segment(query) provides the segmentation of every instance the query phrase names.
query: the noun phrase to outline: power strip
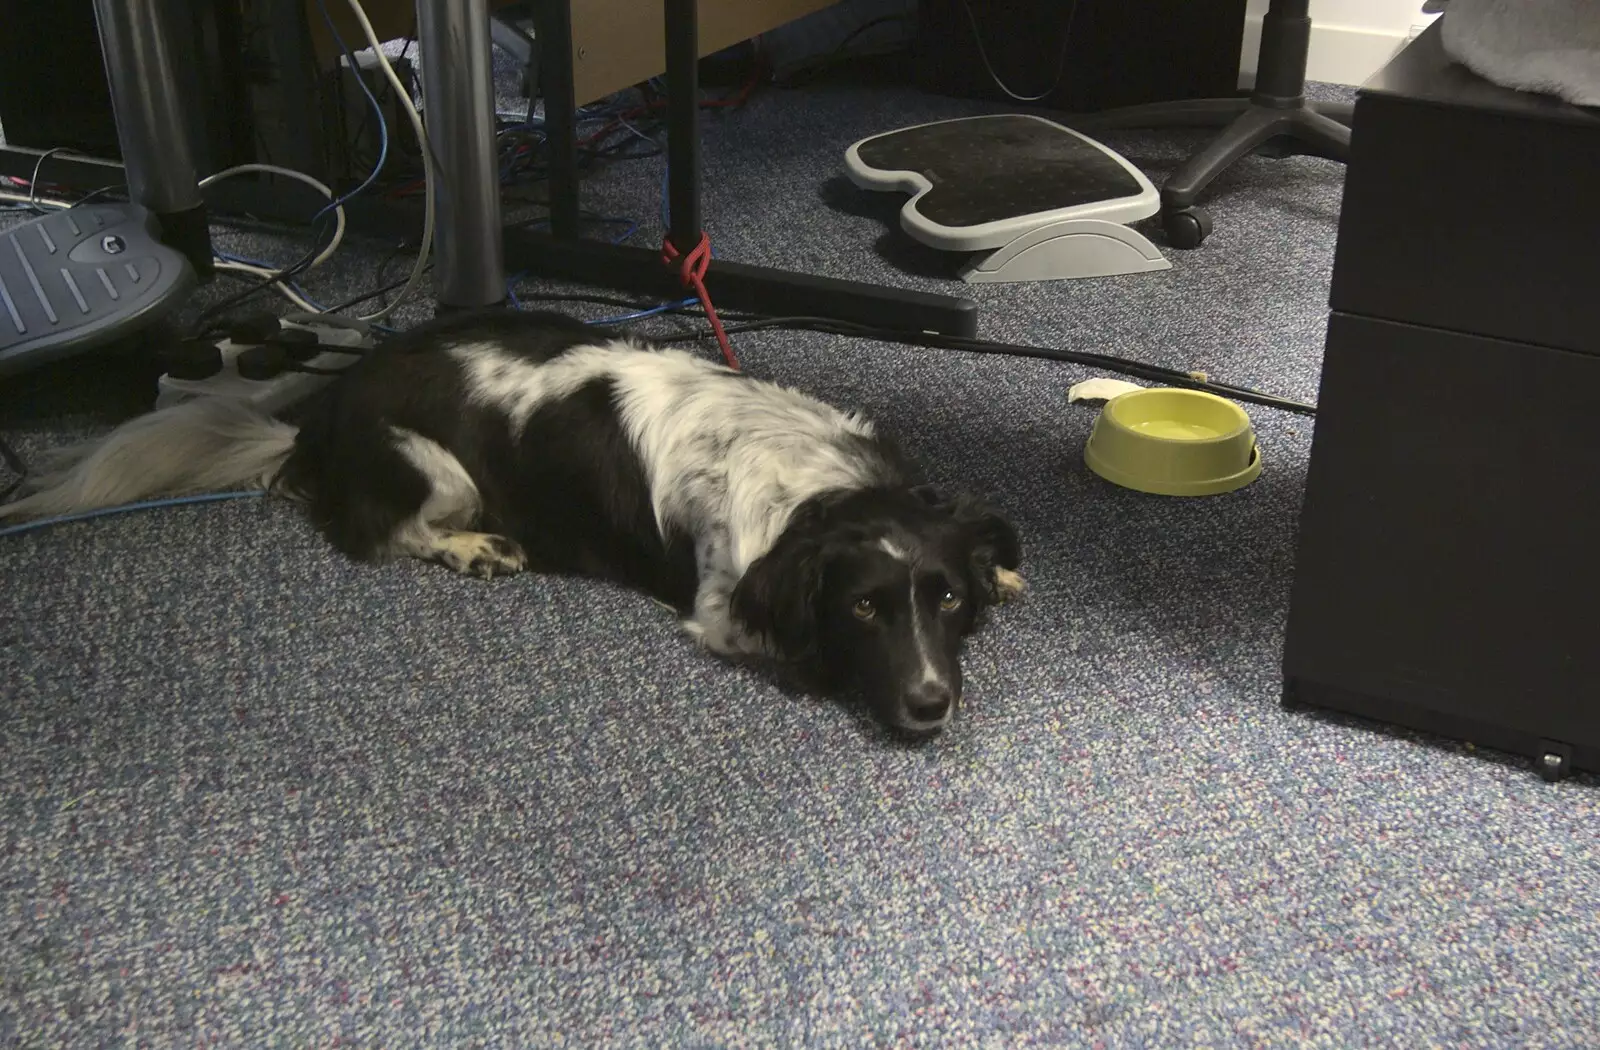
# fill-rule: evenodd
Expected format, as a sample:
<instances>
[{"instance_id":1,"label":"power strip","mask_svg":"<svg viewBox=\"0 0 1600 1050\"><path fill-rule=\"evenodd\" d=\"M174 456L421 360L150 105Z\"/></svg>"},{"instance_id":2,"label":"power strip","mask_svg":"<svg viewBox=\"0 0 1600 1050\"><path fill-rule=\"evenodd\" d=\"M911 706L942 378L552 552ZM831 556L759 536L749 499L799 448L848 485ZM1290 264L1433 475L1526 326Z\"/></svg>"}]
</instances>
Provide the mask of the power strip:
<instances>
[{"instance_id":1,"label":"power strip","mask_svg":"<svg viewBox=\"0 0 1600 1050\"><path fill-rule=\"evenodd\" d=\"M223 339L217 344L222 366L220 372L203 379L185 379L163 374L159 379L156 405L158 409L203 396L229 397L250 402L265 412L276 413L304 398L333 380L335 376L286 371L268 379L249 379L239 374L236 362L242 352L260 344ZM313 332L321 345L369 349L375 344L368 334L352 328L297 323L285 320L281 322L283 329L299 329ZM341 370L360 360L358 355L333 351L323 351L301 363L318 369Z\"/></svg>"}]
</instances>

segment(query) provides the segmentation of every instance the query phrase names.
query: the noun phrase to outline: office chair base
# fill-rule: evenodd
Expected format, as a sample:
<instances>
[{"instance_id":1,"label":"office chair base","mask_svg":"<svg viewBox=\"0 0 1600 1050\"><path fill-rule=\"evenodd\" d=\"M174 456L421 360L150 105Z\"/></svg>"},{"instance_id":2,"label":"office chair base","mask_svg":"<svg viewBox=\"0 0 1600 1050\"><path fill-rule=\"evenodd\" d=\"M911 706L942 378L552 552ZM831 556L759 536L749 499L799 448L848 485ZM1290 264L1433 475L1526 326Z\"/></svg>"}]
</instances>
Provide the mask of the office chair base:
<instances>
[{"instance_id":1,"label":"office chair base","mask_svg":"<svg viewBox=\"0 0 1600 1050\"><path fill-rule=\"evenodd\" d=\"M1162 217L1163 230L1170 245L1181 250L1197 248L1212 232L1213 224L1209 214L1199 207L1163 209Z\"/></svg>"},{"instance_id":2,"label":"office chair base","mask_svg":"<svg viewBox=\"0 0 1600 1050\"><path fill-rule=\"evenodd\" d=\"M1147 129L1176 127L1223 128L1251 108L1272 108L1251 95L1241 95L1236 97L1180 100L1124 107L1072 117L1071 124L1080 130L1097 132L1124 129ZM1353 103L1302 100L1275 108L1305 108L1349 127L1353 113Z\"/></svg>"},{"instance_id":3,"label":"office chair base","mask_svg":"<svg viewBox=\"0 0 1600 1050\"><path fill-rule=\"evenodd\" d=\"M1194 204L1210 183L1238 159L1270 142L1286 139L1304 147L1304 151L1342 162L1347 160L1351 133L1347 126L1308 108L1274 109L1256 106L1244 110L1204 149L1190 158L1164 184L1161 191L1163 227L1173 247L1181 249L1197 248L1210 233L1210 221Z\"/></svg>"},{"instance_id":4,"label":"office chair base","mask_svg":"<svg viewBox=\"0 0 1600 1050\"><path fill-rule=\"evenodd\" d=\"M1193 100L1134 107L1074 119L1079 129L1135 128L1165 126L1223 126L1222 133L1169 177L1160 192L1163 228L1172 247L1185 250L1198 247L1211 232L1211 221L1202 209L1195 206L1201 194L1220 173L1246 154L1259 152L1280 157L1296 154L1312 155L1345 163L1349 155L1351 103L1314 103L1303 100L1286 105L1270 105L1253 98Z\"/></svg>"},{"instance_id":5,"label":"office chair base","mask_svg":"<svg viewBox=\"0 0 1600 1050\"><path fill-rule=\"evenodd\" d=\"M1270 0L1263 19L1255 90L1248 96L1166 102L1073 117L1074 126L1097 132L1116 128L1223 127L1221 135L1171 176L1161 192L1163 224L1171 244L1178 248L1197 248L1210 233L1210 219L1195 205L1197 198L1222 170L1247 153L1257 151L1279 157L1301 152L1343 162L1348 158L1353 104L1309 101L1304 95L1312 25L1309 0Z\"/></svg>"}]
</instances>

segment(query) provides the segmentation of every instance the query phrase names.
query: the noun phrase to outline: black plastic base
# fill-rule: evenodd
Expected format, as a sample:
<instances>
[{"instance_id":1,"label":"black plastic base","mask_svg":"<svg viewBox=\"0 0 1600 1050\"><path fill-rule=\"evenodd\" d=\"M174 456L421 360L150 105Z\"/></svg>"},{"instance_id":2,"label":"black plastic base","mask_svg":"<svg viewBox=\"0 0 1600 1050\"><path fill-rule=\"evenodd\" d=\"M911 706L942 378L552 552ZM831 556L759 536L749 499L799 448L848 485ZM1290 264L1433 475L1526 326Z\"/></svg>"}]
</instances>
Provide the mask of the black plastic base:
<instances>
[{"instance_id":1,"label":"black plastic base","mask_svg":"<svg viewBox=\"0 0 1600 1050\"><path fill-rule=\"evenodd\" d=\"M777 315L821 317L858 324L967 336L977 335L978 306L973 300L790 272L714 259L705 278L706 289L719 310ZM565 240L516 228L506 229L504 249L508 269L622 290L657 300L681 299L686 293L673 273L664 266L657 251L584 240Z\"/></svg>"},{"instance_id":2,"label":"black plastic base","mask_svg":"<svg viewBox=\"0 0 1600 1050\"><path fill-rule=\"evenodd\" d=\"M171 213L159 213L155 216L161 224L161 242L181 252L188 258L198 278L202 281L209 281L214 274L214 264L207 208L203 203L193 208Z\"/></svg>"},{"instance_id":3,"label":"black plastic base","mask_svg":"<svg viewBox=\"0 0 1600 1050\"><path fill-rule=\"evenodd\" d=\"M1360 693L1308 681L1290 678L1286 680L1281 702L1283 709L1300 712L1319 711L1348 715L1376 724L1403 727L1452 741L1527 759L1534 773L1547 782L1559 782L1582 770L1600 772L1600 749L1579 747L1538 736L1501 722L1462 716L1421 704Z\"/></svg>"}]
</instances>

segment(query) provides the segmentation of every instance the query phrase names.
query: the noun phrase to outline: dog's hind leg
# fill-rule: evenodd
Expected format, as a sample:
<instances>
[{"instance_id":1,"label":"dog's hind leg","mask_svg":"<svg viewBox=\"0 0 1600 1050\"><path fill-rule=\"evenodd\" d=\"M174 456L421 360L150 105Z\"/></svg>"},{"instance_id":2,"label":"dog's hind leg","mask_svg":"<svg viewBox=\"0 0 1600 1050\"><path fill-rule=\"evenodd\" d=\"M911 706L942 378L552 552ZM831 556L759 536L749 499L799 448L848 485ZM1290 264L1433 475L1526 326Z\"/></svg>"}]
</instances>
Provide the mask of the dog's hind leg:
<instances>
[{"instance_id":1,"label":"dog's hind leg","mask_svg":"<svg viewBox=\"0 0 1600 1050\"><path fill-rule=\"evenodd\" d=\"M395 528L390 542L393 552L440 564L456 572L485 579L518 573L527 567L527 558L521 547L509 537L472 530L481 516L480 492L459 460L441 445L412 432L395 429L396 449L427 483L427 494L413 516Z\"/></svg>"},{"instance_id":2,"label":"dog's hind leg","mask_svg":"<svg viewBox=\"0 0 1600 1050\"><path fill-rule=\"evenodd\" d=\"M290 459L284 484L285 494L304 500L321 532L342 552L361 561L381 561L397 557L409 557L441 564L457 572L486 579L518 572L527 566L522 548L510 538L476 531L482 517L482 501L477 486L459 460L442 445L411 431L345 416L334 433L317 433Z\"/></svg>"}]
</instances>

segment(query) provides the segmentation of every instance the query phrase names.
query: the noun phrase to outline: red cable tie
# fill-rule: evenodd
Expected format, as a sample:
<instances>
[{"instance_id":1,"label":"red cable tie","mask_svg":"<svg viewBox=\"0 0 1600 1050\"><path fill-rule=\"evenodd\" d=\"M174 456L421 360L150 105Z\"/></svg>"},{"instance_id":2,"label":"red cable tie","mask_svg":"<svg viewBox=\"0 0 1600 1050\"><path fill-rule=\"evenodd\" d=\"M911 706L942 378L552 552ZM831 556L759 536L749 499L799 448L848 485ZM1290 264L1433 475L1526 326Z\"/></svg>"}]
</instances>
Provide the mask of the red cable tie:
<instances>
[{"instance_id":1,"label":"red cable tie","mask_svg":"<svg viewBox=\"0 0 1600 1050\"><path fill-rule=\"evenodd\" d=\"M719 344L723 357L731 368L739 371L740 365L704 285L703 279L709 267L711 256L711 248L708 233L701 231L699 243L685 256L681 254L671 240L670 232L663 244L662 262L670 268L677 264L678 276L684 288L693 290L705 310Z\"/></svg>"}]
</instances>

